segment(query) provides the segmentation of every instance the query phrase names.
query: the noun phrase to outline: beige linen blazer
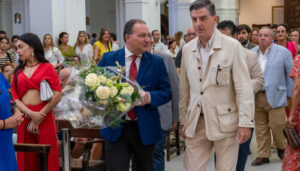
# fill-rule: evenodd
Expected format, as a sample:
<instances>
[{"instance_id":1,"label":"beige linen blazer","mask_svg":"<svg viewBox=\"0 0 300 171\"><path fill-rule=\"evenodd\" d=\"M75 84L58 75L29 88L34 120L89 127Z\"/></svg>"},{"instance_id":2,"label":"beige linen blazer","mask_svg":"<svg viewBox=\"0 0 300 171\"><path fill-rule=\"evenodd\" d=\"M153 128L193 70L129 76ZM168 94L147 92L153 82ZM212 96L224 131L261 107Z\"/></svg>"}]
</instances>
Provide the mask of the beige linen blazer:
<instances>
[{"instance_id":1,"label":"beige linen blazer","mask_svg":"<svg viewBox=\"0 0 300 171\"><path fill-rule=\"evenodd\" d=\"M209 140L214 141L233 136L237 134L238 127L254 127L253 121L254 115L254 97L250 77L247 66L245 50L238 41L222 34L217 30L215 28L215 34L205 72L202 77L201 66L201 58L198 43L199 39L195 38L183 47L181 71L180 76L180 101L179 106L180 116L180 120L184 125L183 130L186 136L192 138L194 137L196 128L200 114L200 112L203 112L205 121L206 135Z\"/></svg>"},{"instance_id":2,"label":"beige linen blazer","mask_svg":"<svg viewBox=\"0 0 300 171\"><path fill-rule=\"evenodd\" d=\"M254 93L255 94L264 88L264 74L261 68L258 57L256 53L249 50L245 48L244 49L246 54L247 64L251 80L252 86Z\"/></svg>"}]
</instances>

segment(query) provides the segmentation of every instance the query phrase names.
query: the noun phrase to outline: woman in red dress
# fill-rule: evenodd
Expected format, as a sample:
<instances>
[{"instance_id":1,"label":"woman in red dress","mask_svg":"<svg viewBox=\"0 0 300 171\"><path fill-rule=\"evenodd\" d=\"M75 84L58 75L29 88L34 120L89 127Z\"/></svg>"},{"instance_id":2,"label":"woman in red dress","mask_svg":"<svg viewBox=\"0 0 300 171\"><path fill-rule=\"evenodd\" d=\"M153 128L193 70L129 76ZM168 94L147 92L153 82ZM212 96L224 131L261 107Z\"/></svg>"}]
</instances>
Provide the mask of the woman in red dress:
<instances>
[{"instance_id":1,"label":"woman in red dress","mask_svg":"<svg viewBox=\"0 0 300 171\"><path fill-rule=\"evenodd\" d=\"M61 100L61 88L58 76L52 64L48 63L44 56L44 50L40 39L35 34L27 33L19 37L17 44L18 48L17 52L23 62L18 65L14 73L12 85L12 93L18 107L26 116L24 116L24 121L17 129L17 143L48 144L52 145L48 158L48 171L59 171L59 166L57 140L56 124L53 111L53 107ZM17 159L18 167L19 171L36 171L40 170L40 166L39 155L35 153L26 153L18 152ZM49 84L54 93L54 94L51 100L47 102L42 101L40 97L40 84L42 80L46 80Z\"/></svg>"},{"instance_id":2,"label":"woman in red dress","mask_svg":"<svg viewBox=\"0 0 300 171\"><path fill-rule=\"evenodd\" d=\"M292 97L292 102L290 112L288 119L287 126L291 126L296 128L296 130L300 136L300 55L299 55L294 58L294 65L290 73L290 77L294 79L294 85ZM285 151L283 163L282 168L283 171L299 171L300 169L300 149L293 149L288 145L287 144Z\"/></svg>"}]
</instances>

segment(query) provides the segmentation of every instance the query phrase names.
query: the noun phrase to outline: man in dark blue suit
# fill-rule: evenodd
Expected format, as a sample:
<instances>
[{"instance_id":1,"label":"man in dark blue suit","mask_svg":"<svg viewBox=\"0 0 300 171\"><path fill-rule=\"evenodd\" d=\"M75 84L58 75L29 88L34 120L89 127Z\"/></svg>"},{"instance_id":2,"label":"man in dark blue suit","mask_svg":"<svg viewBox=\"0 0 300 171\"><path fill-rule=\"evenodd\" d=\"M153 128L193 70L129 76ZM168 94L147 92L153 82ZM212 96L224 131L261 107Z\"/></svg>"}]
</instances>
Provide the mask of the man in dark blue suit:
<instances>
[{"instance_id":1,"label":"man in dark blue suit","mask_svg":"<svg viewBox=\"0 0 300 171\"><path fill-rule=\"evenodd\" d=\"M140 92L142 98L141 103L127 114L124 119L126 121L118 128L113 128L109 127L101 130L100 133L105 138L106 142L105 150L106 154L106 160L110 171L124 171L129 170L129 164L132 156L136 159L136 166L138 171L153 171L153 155L154 145L161 137L161 132L160 118L157 107L166 103L171 100L171 93L167 71L163 59L147 52L149 45L151 36L149 30L144 21L135 19L129 21L125 24L123 36L126 44L124 48L117 51L105 53L97 66L116 66L116 61L120 62L120 65L125 66L126 76L133 80L136 80L144 90Z\"/></svg>"}]
</instances>

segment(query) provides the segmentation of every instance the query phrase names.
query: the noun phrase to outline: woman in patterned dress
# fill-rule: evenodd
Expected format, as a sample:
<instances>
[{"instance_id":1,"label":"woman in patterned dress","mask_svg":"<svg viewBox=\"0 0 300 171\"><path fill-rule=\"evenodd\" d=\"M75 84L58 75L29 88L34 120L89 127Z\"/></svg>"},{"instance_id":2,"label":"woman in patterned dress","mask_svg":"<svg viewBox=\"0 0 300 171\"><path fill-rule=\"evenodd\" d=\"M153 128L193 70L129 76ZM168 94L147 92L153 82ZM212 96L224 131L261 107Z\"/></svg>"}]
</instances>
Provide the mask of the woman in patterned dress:
<instances>
[{"instance_id":1,"label":"woman in patterned dress","mask_svg":"<svg viewBox=\"0 0 300 171\"><path fill-rule=\"evenodd\" d=\"M300 99L300 55L299 55L294 58L294 65L290 73L290 77L294 79L294 85L292 99L292 103L290 112L290 116L288 117L287 126L294 126L299 135L300 131L300 103L299 105ZM289 145L287 145L285 151L285 153L282 168L283 171L296 171L300 170L300 148L296 149L292 149Z\"/></svg>"}]
</instances>

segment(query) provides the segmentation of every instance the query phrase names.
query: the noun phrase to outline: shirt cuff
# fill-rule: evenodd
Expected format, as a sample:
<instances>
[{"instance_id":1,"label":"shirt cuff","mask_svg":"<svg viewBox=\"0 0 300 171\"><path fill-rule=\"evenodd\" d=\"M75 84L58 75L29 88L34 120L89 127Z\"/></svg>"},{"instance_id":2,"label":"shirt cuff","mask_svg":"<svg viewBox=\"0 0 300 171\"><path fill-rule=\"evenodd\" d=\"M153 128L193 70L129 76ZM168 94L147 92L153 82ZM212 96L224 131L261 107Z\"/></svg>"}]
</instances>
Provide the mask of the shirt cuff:
<instances>
[{"instance_id":1,"label":"shirt cuff","mask_svg":"<svg viewBox=\"0 0 300 171\"><path fill-rule=\"evenodd\" d=\"M149 96L149 99L148 104L151 104L151 96L149 92L147 92Z\"/></svg>"}]
</instances>

